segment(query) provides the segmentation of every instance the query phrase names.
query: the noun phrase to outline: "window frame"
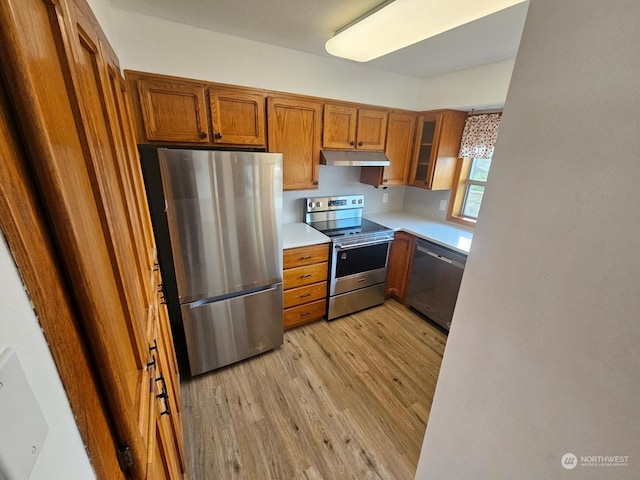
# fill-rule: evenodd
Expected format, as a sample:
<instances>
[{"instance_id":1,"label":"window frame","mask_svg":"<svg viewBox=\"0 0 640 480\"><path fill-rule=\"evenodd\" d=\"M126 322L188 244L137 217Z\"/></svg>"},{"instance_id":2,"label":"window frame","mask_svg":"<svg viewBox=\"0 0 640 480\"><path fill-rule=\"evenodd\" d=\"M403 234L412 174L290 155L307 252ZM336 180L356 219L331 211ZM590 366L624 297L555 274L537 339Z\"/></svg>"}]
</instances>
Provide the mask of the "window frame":
<instances>
[{"instance_id":1,"label":"window frame","mask_svg":"<svg viewBox=\"0 0 640 480\"><path fill-rule=\"evenodd\" d=\"M477 224L477 219L465 216L462 213L463 204L472 163L472 158L458 158L456 165L447 214L447 220L461 225L473 228Z\"/></svg>"}]
</instances>

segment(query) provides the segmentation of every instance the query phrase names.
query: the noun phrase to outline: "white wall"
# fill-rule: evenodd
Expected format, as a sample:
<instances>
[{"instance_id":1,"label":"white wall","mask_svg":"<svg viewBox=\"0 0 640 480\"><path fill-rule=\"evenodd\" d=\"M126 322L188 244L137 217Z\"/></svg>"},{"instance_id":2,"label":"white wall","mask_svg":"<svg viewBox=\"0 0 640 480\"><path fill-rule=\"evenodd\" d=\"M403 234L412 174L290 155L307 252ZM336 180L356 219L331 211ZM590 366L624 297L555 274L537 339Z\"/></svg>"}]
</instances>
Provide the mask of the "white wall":
<instances>
[{"instance_id":1,"label":"white wall","mask_svg":"<svg viewBox=\"0 0 640 480\"><path fill-rule=\"evenodd\" d=\"M359 102L383 106L412 109L420 97L422 83L419 79L374 69L343 60L323 57L227 35L118 9L113 9L114 17L117 28L121 66L126 69L131 69L224 83Z\"/></svg>"},{"instance_id":2,"label":"white wall","mask_svg":"<svg viewBox=\"0 0 640 480\"><path fill-rule=\"evenodd\" d=\"M86 0L108 39L110 44L118 56L120 55L117 31L113 15L113 10L109 1L110 0Z\"/></svg>"},{"instance_id":3,"label":"white wall","mask_svg":"<svg viewBox=\"0 0 640 480\"><path fill-rule=\"evenodd\" d=\"M473 108L480 110L502 107L504 104L515 60L509 59L424 79L422 96L419 102L419 110L429 110L443 108L449 108L463 110L469 110Z\"/></svg>"},{"instance_id":4,"label":"white wall","mask_svg":"<svg viewBox=\"0 0 640 480\"><path fill-rule=\"evenodd\" d=\"M113 9L113 21L117 30L118 51L123 68L254 87L412 110L424 110L440 108L477 109L501 107L504 103L514 61L508 60L423 79L390 73L345 60L321 57L206 30L119 9ZM108 0L91 0L103 4Z\"/></svg>"},{"instance_id":5,"label":"white wall","mask_svg":"<svg viewBox=\"0 0 640 480\"><path fill-rule=\"evenodd\" d=\"M95 475L90 464L55 365L37 318L34 313L4 238L0 232L0 306L0 353L9 347L15 351L48 425L49 430L30 479L35 480L65 479L82 480L94 479ZM0 437L4 430L0 427Z\"/></svg>"},{"instance_id":6,"label":"white wall","mask_svg":"<svg viewBox=\"0 0 640 480\"><path fill-rule=\"evenodd\" d=\"M506 104L487 190L462 284L419 463L416 479L568 479L640 479L640 254L640 188L640 135L640 58L638 54L640 5L637 1L565 0L532 0ZM627 455L628 466L577 466L572 472L561 467L561 456L572 452L580 465L583 456Z\"/></svg>"}]
</instances>

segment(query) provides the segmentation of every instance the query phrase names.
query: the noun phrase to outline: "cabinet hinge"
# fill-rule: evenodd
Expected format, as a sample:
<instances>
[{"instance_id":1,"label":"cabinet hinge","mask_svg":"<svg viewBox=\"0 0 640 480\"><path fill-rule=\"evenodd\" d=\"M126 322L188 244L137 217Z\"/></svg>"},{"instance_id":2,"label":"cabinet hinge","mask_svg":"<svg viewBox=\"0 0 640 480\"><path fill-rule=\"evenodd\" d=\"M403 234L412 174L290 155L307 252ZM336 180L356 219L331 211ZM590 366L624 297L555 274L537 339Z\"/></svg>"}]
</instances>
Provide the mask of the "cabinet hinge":
<instances>
[{"instance_id":1,"label":"cabinet hinge","mask_svg":"<svg viewBox=\"0 0 640 480\"><path fill-rule=\"evenodd\" d=\"M133 457L130 447L125 445L121 447L117 450L117 455L119 464L122 471L125 472L132 468L134 464Z\"/></svg>"}]
</instances>

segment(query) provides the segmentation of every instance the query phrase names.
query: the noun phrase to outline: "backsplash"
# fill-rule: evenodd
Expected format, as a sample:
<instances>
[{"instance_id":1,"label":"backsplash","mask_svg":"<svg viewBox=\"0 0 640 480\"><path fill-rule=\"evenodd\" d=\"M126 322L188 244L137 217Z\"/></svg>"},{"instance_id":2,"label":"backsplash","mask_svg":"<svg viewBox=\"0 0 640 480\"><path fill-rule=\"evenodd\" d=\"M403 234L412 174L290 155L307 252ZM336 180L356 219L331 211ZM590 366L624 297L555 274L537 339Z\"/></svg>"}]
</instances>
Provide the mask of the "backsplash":
<instances>
[{"instance_id":1,"label":"backsplash","mask_svg":"<svg viewBox=\"0 0 640 480\"><path fill-rule=\"evenodd\" d=\"M446 210L447 209L451 191L449 190L434 191L415 187L406 187L403 209L404 211L427 217L442 222L446 221ZM444 200L446 202L445 211L439 210L440 202Z\"/></svg>"},{"instance_id":2,"label":"backsplash","mask_svg":"<svg viewBox=\"0 0 640 480\"><path fill-rule=\"evenodd\" d=\"M402 211L405 200L405 191L408 187L400 186L385 188L377 188L359 182L361 167L341 167L320 165L319 173L319 189L313 190L285 191L283 195L283 223L303 222L304 199L310 197L345 195L354 194L361 194L365 196L365 203L364 214ZM388 194L387 203L383 203L383 197L384 193Z\"/></svg>"},{"instance_id":3,"label":"backsplash","mask_svg":"<svg viewBox=\"0 0 640 480\"><path fill-rule=\"evenodd\" d=\"M449 201L450 190L436 191L413 187L397 186L384 189L360 183L360 167L341 167L321 165L319 173L319 188L315 190L285 191L283 197L283 223L303 222L304 199L310 197L334 196L338 195L361 194L365 196L365 203L364 214L381 213L399 211L403 211L430 218L437 221L446 222L446 207ZM445 211L439 210L441 200L446 202ZM383 197L384 193L388 194L387 202L383 204Z\"/></svg>"}]
</instances>

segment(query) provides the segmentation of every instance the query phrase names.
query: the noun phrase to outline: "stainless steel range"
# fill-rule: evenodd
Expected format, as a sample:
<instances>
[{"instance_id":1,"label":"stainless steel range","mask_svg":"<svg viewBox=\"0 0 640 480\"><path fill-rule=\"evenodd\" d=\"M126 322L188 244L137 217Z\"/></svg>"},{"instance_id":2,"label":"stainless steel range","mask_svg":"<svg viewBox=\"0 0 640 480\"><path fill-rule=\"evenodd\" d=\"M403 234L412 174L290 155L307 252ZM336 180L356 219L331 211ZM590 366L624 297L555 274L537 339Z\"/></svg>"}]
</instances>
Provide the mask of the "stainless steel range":
<instances>
[{"instance_id":1,"label":"stainless steel range","mask_svg":"<svg viewBox=\"0 0 640 480\"><path fill-rule=\"evenodd\" d=\"M390 245L393 239L393 230L363 218L364 195L342 196L307 198L305 204L305 222L331 238L329 299L327 309L327 319L331 320L347 314L383 303L385 296L388 257Z\"/></svg>"}]
</instances>

